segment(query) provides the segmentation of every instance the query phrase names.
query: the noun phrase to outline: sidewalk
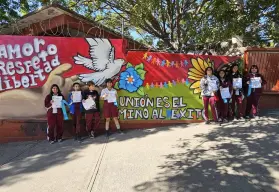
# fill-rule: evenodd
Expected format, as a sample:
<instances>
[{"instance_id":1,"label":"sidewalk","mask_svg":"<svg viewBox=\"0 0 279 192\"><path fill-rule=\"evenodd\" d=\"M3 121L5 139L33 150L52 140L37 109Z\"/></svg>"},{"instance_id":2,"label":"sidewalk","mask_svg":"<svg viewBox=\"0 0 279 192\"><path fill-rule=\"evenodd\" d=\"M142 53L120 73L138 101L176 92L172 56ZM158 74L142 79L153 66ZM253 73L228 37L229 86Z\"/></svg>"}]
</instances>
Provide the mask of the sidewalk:
<instances>
[{"instance_id":1,"label":"sidewalk","mask_svg":"<svg viewBox=\"0 0 279 192\"><path fill-rule=\"evenodd\" d=\"M45 141L5 144L0 146L0 192L85 192L89 191L96 192L140 192L144 191L151 192L216 192L255 192L259 191L274 192L279 191L279 130L278 119L266 117L256 121L240 122L235 122L222 126L195 124L154 129L130 131L123 135L114 134L107 140L103 135L93 140L87 139L80 144L71 140L51 145Z\"/></svg>"}]
</instances>

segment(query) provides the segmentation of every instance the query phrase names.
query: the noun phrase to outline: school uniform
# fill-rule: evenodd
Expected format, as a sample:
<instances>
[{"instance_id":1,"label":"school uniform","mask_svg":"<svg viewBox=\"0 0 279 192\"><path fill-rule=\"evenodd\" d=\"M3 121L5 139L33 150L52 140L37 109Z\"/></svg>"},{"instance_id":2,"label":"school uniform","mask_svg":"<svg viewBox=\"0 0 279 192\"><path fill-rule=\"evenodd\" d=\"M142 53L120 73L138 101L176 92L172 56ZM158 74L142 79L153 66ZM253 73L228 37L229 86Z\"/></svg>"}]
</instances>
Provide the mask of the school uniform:
<instances>
[{"instance_id":1,"label":"school uniform","mask_svg":"<svg viewBox=\"0 0 279 192\"><path fill-rule=\"evenodd\" d=\"M262 91L263 87L259 88L252 88L251 91L250 95L247 95L247 100L246 111L245 113L246 117L250 116L251 110L252 108L252 116L258 116L258 107L259 101ZM266 84L267 83L262 75L257 73L256 74L250 73L246 76L246 85L248 81L251 83L251 78L260 77L261 77L262 82L262 86ZM248 89L247 92L248 94Z\"/></svg>"},{"instance_id":2,"label":"school uniform","mask_svg":"<svg viewBox=\"0 0 279 192\"><path fill-rule=\"evenodd\" d=\"M242 118L243 116L242 98L243 92L243 88L240 89L236 88L237 89L233 89L232 100L231 104L232 114L233 117ZM233 81L233 79L236 78L242 78L243 86L245 86L244 83L242 75L238 72L234 73L232 73L230 79L232 83ZM236 115L235 108L237 104L237 113Z\"/></svg>"},{"instance_id":3,"label":"school uniform","mask_svg":"<svg viewBox=\"0 0 279 192\"><path fill-rule=\"evenodd\" d=\"M62 139L64 129L63 128L64 119L62 110L61 108L53 109L51 104L52 98L53 95L49 94L50 95L47 95L44 102L45 106L47 109L47 117L48 129L47 133L49 141L55 141L54 131L56 127L56 131L57 133L56 136L56 140L58 140ZM57 96L62 96L64 101L64 97L63 95L59 95Z\"/></svg>"},{"instance_id":4,"label":"school uniform","mask_svg":"<svg viewBox=\"0 0 279 192\"><path fill-rule=\"evenodd\" d=\"M81 102L73 103L71 96L72 98L72 91L69 95L68 99L70 106L70 113L72 118L73 128L73 133L77 135L79 135L81 131L81 125L80 123L82 115L82 104Z\"/></svg>"},{"instance_id":5,"label":"school uniform","mask_svg":"<svg viewBox=\"0 0 279 192\"><path fill-rule=\"evenodd\" d=\"M228 98L224 100L223 98L222 100L220 89L218 92L218 97L220 98L218 102L218 114L219 118L223 119L221 120L226 120L228 119L228 115L229 103L230 99ZM232 90L232 85L230 81L226 79L220 79L220 87L225 88L229 88L230 93Z\"/></svg>"},{"instance_id":6,"label":"school uniform","mask_svg":"<svg viewBox=\"0 0 279 192\"><path fill-rule=\"evenodd\" d=\"M108 99L108 97L105 97L104 100L104 111L103 109L104 116L105 118L109 118L118 117L118 110L117 106L115 102L110 102ZM114 89L112 88L110 91L108 88L104 88L106 89L103 89L101 93L101 97L102 97L107 94L107 95L111 95L116 97L117 93L118 92Z\"/></svg>"},{"instance_id":7,"label":"school uniform","mask_svg":"<svg viewBox=\"0 0 279 192\"><path fill-rule=\"evenodd\" d=\"M204 107L205 119L207 121L209 121L208 110L208 106L210 105L214 121L217 122L218 120L218 115L216 105L216 96L213 90L211 90L209 85L214 83L217 88L219 87L219 81L217 77L213 75L211 76L207 76L207 75L203 77L200 82L201 93L203 100ZM217 93L217 90L216 91Z\"/></svg>"},{"instance_id":8,"label":"school uniform","mask_svg":"<svg viewBox=\"0 0 279 192\"><path fill-rule=\"evenodd\" d=\"M92 91L88 90L84 92L83 97L84 100L88 99L91 95L91 97L96 99L94 99L96 106L96 107L85 111L86 128L87 130L89 134L92 130L94 132L95 130L99 128L100 122L100 109L99 102L100 98L98 92L95 90ZM94 118L94 123L93 121Z\"/></svg>"}]
</instances>

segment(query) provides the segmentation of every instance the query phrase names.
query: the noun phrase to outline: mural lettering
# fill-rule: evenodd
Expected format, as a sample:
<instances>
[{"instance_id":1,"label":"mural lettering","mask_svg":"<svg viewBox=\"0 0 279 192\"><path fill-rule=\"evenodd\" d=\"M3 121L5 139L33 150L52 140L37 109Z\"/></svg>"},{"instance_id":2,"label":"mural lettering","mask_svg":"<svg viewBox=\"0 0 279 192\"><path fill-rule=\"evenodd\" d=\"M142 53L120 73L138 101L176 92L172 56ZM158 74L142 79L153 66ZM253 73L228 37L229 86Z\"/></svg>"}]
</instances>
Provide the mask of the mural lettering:
<instances>
[{"instance_id":1,"label":"mural lettering","mask_svg":"<svg viewBox=\"0 0 279 192\"><path fill-rule=\"evenodd\" d=\"M183 120L190 119L197 119L202 118L202 109L198 108L194 109L191 108L187 108L187 104L182 96L181 97L175 96L170 98L166 96L162 97L151 98L146 95L143 97L135 97L121 96L119 99L120 114L120 118L127 119L167 119L176 120L185 119Z\"/></svg>"},{"instance_id":2,"label":"mural lettering","mask_svg":"<svg viewBox=\"0 0 279 192\"><path fill-rule=\"evenodd\" d=\"M239 57L216 56L208 55L197 55L175 54L155 52L130 51L125 55L123 49L123 39L84 38L44 37L22 36L0 36L0 118L45 118L44 98L49 92L51 85L55 83L59 86L63 95L67 98L68 94L71 89L74 82L78 82L83 86L86 82L93 81L97 86L100 92L105 85L105 80L109 78L113 79L113 87L117 90L120 119L127 120L203 120L203 106L201 98L200 79L204 76L204 72L207 67L211 67L215 70L222 68L233 62L239 60Z\"/></svg>"},{"instance_id":3,"label":"mural lettering","mask_svg":"<svg viewBox=\"0 0 279 192\"><path fill-rule=\"evenodd\" d=\"M45 47L45 40L37 38L34 38L33 43L26 43L21 46L18 44L1 44L0 47L0 91L19 88L21 87L25 88L37 86L39 81L44 81L46 78L46 73L49 73L56 67L60 64L58 57L58 50L55 44L50 44ZM45 48L44 50L43 45Z\"/></svg>"}]
</instances>

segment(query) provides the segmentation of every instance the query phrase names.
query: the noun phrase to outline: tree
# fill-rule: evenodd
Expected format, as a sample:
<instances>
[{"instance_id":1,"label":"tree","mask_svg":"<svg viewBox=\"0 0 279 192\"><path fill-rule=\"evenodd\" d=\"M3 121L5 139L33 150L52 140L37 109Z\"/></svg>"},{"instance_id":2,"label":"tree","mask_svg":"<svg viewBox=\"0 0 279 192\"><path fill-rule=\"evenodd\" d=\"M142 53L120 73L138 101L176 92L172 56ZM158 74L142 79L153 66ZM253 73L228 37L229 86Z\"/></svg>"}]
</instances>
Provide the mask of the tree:
<instances>
[{"instance_id":1,"label":"tree","mask_svg":"<svg viewBox=\"0 0 279 192\"><path fill-rule=\"evenodd\" d=\"M131 31L138 31L141 36L141 41L146 44L156 44L157 48L169 51L182 52L186 53L190 50L202 50L206 47L213 47L216 49L223 49L220 45L222 41L226 41L234 36L239 36L243 38L243 42L245 46L262 46L272 40L278 43L279 39L279 0L210 0L212 1L204 0L37 0L4 1L0 6L0 17L2 23L9 22L10 19L19 17L19 13L23 15L41 5L48 5L52 3L57 3L121 33L124 20L124 35L130 36Z\"/></svg>"}]
</instances>

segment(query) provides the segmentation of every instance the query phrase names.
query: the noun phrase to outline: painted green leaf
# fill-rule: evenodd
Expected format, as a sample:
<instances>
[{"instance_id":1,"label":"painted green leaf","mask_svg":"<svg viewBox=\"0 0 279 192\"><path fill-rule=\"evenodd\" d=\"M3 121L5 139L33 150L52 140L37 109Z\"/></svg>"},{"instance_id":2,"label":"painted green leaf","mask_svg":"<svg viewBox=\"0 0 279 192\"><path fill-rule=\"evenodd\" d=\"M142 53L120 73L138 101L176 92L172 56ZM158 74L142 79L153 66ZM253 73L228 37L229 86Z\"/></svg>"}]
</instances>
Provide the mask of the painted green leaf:
<instances>
[{"instance_id":1,"label":"painted green leaf","mask_svg":"<svg viewBox=\"0 0 279 192\"><path fill-rule=\"evenodd\" d=\"M142 80L146 79L145 78L146 71L141 69L138 69L137 72Z\"/></svg>"},{"instance_id":2,"label":"painted green leaf","mask_svg":"<svg viewBox=\"0 0 279 192\"><path fill-rule=\"evenodd\" d=\"M119 82L116 82L114 87L115 89L119 89Z\"/></svg>"},{"instance_id":3,"label":"painted green leaf","mask_svg":"<svg viewBox=\"0 0 279 192\"><path fill-rule=\"evenodd\" d=\"M126 66L126 68L129 68L134 66L130 63L129 62Z\"/></svg>"},{"instance_id":4,"label":"painted green leaf","mask_svg":"<svg viewBox=\"0 0 279 192\"><path fill-rule=\"evenodd\" d=\"M142 69L143 71L144 67L143 63L136 65L135 68L136 72L138 69Z\"/></svg>"},{"instance_id":5,"label":"painted green leaf","mask_svg":"<svg viewBox=\"0 0 279 192\"><path fill-rule=\"evenodd\" d=\"M144 96L144 91L143 87L140 87L137 91L138 94L142 96Z\"/></svg>"}]
</instances>

